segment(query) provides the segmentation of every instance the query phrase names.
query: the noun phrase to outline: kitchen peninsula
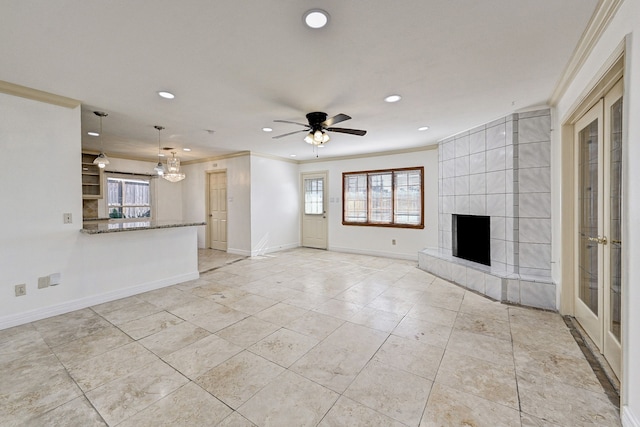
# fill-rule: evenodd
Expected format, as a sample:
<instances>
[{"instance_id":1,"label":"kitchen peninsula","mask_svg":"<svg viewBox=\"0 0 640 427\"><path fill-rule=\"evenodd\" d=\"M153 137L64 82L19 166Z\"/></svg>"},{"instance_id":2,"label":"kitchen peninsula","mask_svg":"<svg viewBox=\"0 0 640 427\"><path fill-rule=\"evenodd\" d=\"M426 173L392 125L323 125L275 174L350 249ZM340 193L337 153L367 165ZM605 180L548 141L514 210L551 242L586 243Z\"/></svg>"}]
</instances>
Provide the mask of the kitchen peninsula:
<instances>
[{"instance_id":1,"label":"kitchen peninsula","mask_svg":"<svg viewBox=\"0 0 640 427\"><path fill-rule=\"evenodd\" d=\"M137 219L136 220L124 221L99 220L93 221L86 221L83 223L83 227L80 231L85 234L100 234L117 232L146 230L172 228L198 226L202 226L206 224L205 222L168 221L147 220Z\"/></svg>"}]
</instances>

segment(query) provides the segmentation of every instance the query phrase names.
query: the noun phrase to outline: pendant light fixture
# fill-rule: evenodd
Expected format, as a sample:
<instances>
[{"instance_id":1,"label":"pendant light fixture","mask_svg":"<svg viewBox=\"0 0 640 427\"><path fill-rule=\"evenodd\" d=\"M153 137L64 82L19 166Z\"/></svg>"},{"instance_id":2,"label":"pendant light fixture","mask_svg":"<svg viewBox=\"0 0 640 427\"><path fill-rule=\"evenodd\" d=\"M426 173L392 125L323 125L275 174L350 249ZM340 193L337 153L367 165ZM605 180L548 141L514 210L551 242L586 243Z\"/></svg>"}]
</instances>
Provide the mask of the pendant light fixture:
<instances>
[{"instance_id":1,"label":"pendant light fixture","mask_svg":"<svg viewBox=\"0 0 640 427\"><path fill-rule=\"evenodd\" d=\"M158 162L155 168L154 169L155 173L159 176L163 176L165 172L164 166L163 165L161 161L161 149L160 138L160 134L164 127L157 125L153 127L158 130Z\"/></svg>"},{"instance_id":2,"label":"pendant light fixture","mask_svg":"<svg viewBox=\"0 0 640 427\"><path fill-rule=\"evenodd\" d=\"M155 127L158 131L158 150L159 148L158 157L159 155L158 163L154 169L158 176L161 176L168 181L173 182L179 182L185 178L185 174L180 172L180 159L175 157L176 152L172 150L172 158L167 159L166 170L164 168L160 160L160 152L161 148L160 139L160 132L165 128L157 125L153 127Z\"/></svg>"},{"instance_id":3,"label":"pendant light fixture","mask_svg":"<svg viewBox=\"0 0 640 427\"><path fill-rule=\"evenodd\" d=\"M185 178L185 174L180 172L180 159L175 157L176 152L172 150L172 157L167 160L167 172L163 176L163 178L171 182L179 182Z\"/></svg>"},{"instance_id":4,"label":"pendant light fixture","mask_svg":"<svg viewBox=\"0 0 640 427\"><path fill-rule=\"evenodd\" d=\"M109 116L106 112L94 111L94 114L99 117L100 123L100 134L99 132L100 140L100 153L96 159L92 162L102 169L110 163L103 150L103 138L102 121L103 117Z\"/></svg>"}]
</instances>

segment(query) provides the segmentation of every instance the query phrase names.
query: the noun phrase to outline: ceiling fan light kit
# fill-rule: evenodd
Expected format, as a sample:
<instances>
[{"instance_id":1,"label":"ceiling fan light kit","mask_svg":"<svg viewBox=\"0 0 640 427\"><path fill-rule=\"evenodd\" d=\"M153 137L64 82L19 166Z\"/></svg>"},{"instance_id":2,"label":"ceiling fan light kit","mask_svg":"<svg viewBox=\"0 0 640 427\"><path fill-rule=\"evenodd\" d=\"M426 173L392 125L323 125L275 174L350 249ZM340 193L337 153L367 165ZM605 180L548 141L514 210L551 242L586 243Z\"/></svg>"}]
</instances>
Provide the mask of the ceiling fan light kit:
<instances>
[{"instance_id":1,"label":"ceiling fan light kit","mask_svg":"<svg viewBox=\"0 0 640 427\"><path fill-rule=\"evenodd\" d=\"M327 119L327 114L323 112L311 112L306 115L308 124L284 120L274 120L274 122L287 123L299 125L305 127L305 129L275 136L272 138L276 139L298 133L308 132L303 141L315 146L321 146L331 140L327 132L334 132L343 133L360 136L364 136L367 132L364 130L333 127L334 124L351 119L348 115L342 113Z\"/></svg>"}]
</instances>

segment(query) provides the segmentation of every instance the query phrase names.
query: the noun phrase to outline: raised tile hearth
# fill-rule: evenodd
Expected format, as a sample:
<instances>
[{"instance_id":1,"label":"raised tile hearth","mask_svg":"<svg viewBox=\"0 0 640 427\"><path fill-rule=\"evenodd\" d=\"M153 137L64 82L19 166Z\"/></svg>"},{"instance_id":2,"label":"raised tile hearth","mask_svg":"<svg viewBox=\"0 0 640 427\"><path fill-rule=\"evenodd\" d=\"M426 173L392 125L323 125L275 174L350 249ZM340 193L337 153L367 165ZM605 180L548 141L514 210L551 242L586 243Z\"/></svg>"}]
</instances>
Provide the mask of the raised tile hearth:
<instances>
[{"instance_id":1,"label":"raised tile hearth","mask_svg":"<svg viewBox=\"0 0 640 427\"><path fill-rule=\"evenodd\" d=\"M556 291L551 276L551 244L550 109L513 114L446 139L439 143L439 248L429 248L419 254L420 268L497 300L549 309L556 309ZM464 260L454 256L461 237L454 227L456 216L489 217L489 260L481 264ZM470 233L471 246L478 244L476 233Z\"/></svg>"}]
</instances>

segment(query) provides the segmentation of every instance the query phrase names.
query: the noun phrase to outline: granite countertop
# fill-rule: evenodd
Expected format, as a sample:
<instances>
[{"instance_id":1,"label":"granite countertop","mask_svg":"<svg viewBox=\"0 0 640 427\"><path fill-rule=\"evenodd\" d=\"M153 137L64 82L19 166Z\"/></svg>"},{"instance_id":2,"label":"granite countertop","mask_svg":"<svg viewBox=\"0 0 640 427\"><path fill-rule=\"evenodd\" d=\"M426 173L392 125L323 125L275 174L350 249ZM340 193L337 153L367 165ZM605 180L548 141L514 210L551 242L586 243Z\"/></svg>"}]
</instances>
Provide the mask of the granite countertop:
<instances>
[{"instance_id":1,"label":"granite countertop","mask_svg":"<svg viewBox=\"0 0 640 427\"><path fill-rule=\"evenodd\" d=\"M133 220L129 221L106 221L102 222L94 221L84 222L83 227L80 231L85 234L100 234L118 232L145 230L153 229L170 228L196 226L206 225L205 222L171 221L137 220Z\"/></svg>"}]
</instances>

